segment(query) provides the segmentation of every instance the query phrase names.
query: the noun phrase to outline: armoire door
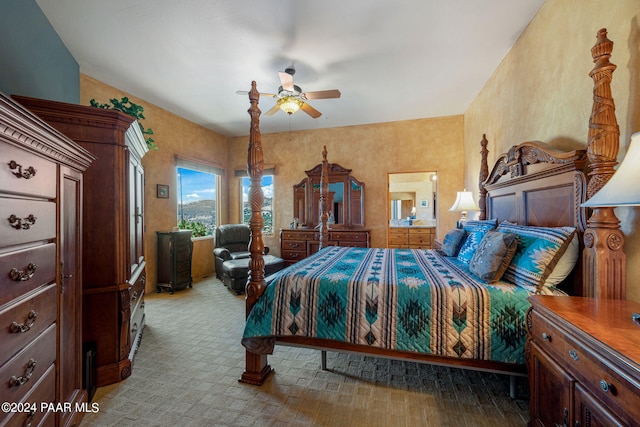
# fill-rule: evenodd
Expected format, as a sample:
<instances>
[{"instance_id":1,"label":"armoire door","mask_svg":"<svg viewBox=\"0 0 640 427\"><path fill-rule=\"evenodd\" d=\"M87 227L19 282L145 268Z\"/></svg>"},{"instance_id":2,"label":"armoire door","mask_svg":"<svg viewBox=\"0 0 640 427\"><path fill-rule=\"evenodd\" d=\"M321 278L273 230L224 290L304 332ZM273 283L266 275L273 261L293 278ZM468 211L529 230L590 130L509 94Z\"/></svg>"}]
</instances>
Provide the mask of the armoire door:
<instances>
[{"instance_id":1,"label":"armoire door","mask_svg":"<svg viewBox=\"0 0 640 427\"><path fill-rule=\"evenodd\" d=\"M80 175L62 167L61 210L62 221L61 226L61 240L60 245L61 251L59 297L59 352L58 399L62 402L71 402L73 408L80 402L86 402L87 394L82 388L82 308L81 265L79 261L81 257L81 202L82 192ZM74 425L79 421L75 418L82 415L72 412L61 412L60 426Z\"/></svg>"}]
</instances>

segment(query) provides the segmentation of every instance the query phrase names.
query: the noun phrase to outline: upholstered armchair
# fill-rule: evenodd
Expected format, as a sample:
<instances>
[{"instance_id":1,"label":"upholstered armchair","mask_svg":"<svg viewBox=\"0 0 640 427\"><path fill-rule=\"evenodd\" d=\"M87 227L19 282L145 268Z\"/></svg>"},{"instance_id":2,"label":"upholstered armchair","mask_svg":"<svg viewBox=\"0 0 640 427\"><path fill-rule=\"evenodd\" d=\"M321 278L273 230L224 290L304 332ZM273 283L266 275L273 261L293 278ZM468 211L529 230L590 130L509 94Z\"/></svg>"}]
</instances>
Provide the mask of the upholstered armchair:
<instances>
[{"instance_id":1,"label":"upholstered armchair","mask_svg":"<svg viewBox=\"0 0 640 427\"><path fill-rule=\"evenodd\" d=\"M245 258L250 258L249 245L251 235L249 226L245 224L225 224L216 228L215 237L215 246L214 250L216 277L221 278L223 261ZM270 248L266 247L264 253L267 254Z\"/></svg>"}]
</instances>

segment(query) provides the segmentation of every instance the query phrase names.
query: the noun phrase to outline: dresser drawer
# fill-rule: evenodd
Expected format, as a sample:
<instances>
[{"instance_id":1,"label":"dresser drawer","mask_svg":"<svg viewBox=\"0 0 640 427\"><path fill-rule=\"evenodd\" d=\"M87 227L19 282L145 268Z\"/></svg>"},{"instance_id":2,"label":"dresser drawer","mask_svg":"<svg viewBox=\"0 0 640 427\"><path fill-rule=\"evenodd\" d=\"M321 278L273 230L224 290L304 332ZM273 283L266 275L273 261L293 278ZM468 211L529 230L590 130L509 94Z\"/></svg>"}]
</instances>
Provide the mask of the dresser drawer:
<instances>
[{"instance_id":1,"label":"dresser drawer","mask_svg":"<svg viewBox=\"0 0 640 427\"><path fill-rule=\"evenodd\" d=\"M389 235L392 236L401 236L405 238L408 236L409 232L410 231L406 228L389 228Z\"/></svg>"},{"instance_id":2,"label":"dresser drawer","mask_svg":"<svg viewBox=\"0 0 640 427\"><path fill-rule=\"evenodd\" d=\"M134 307L137 302L142 296L145 290L146 276L144 272L138 279L130 288L130 307Z\"/></svg>"},{"instance_id":3,"label":"dresser drawer","mask_svg":"<svg viewBox=\"0 0 640 427\"><path fill-rule=\"evenodd\" d=\"M36 337L56 320L56 285L52 284L29 298L24 300L17 304L9 306L0 312L0 325L3 327L0 330L0 365L11 358L16 352Z\"/></svg>"},{"instance_id":4,"label":"dresser drawer","mask_svg":"<svg viewBox=\"0 0 640 427\"><path fill-rule=\"evenodd\" d=\"M349 232L351 233L343 232L330 232L330 240L338 241L342 241L361 242L366 243L367 239L367 234L359 232Z\"/></svg>"},{"instance_id":5,"label":"dresser drawer","mask_svg":"<svg viewBox=\"0 0 640 427\"><path fill-rule=\"evenodd\" d=\"M28 195L52 199L56 197L56 165L49 161L40 157L8 144L3 144L0 153L0 191L24 195Z\"/></svg>"},{"instance_id":6,"label":"dresser drawer","mask_svg":"<svg viewBox=\"0 0 640 427\"><path fill-rule=\"evenodd\" d=\"M8 253L0 256L0 306L40 286L55 281L55 273L56 245L52 243L24 250Z\"/></svg>"},{"instance_id":7,"label":"dresser drawer","mask_svg":"<svg viewBox=\"0 0 640 427\"><path fill-rule=\"evenodd\" d=\"M0 402L20 402L24 397L33 387L55 361L56 347L56 324L50 326L50 327L10 360L0 367Z\"/></svg>"},{"instance_id":8,"label":"dresser drawer","mask_svg":"<svg viewBox=\"0 0 640 427\"><path fill-rule=\"evenodd\" d=\"M406 246L408 243L407 235L402 235L390 234L389 237L389 245L402 245Z\"/></svg>"},{"instance_id":9,"label":"dresser drawer","mask_svg":"<svg viewBox=\"0 0 640 427\"><path fill-rule=\"evenodd\" d=\"M429 235L433 234L433 228L420 227L417 227L409 229L409 234L412 235Z\"/></svg>"},{"instance_id":10,"label":"dresser drawer","mask_svg":"<svg viewBox=\"0 0 640 427\"><path fill-rule=\"evenodd\" d=\"M52 239L56 237L56 204L52 202L6 198L0 199L0 239L2 245L7 246L24 243Z\"/></svg>"},{"instance_id":11,"label":"dresser drawer","mask_svg":"<svg viewBox=\"0 0 640 427\"><path fill-rule=\"evenodd\" d=\"M0 424L4 427L23 427L29 425L43 427L48 426L55 427L55 412L47 410L45 406L44 411L40 404L55 402L55 365L51 365L40 380L26 396L21 403L28 403L28 407L31 408L35 405L35 412L15 412L10 414L4 422L0 416Z\"/></svg>"},{"instance_id":12,"label":"dresser drawer","mask_svg":"<svg viewBox=\"0 0 640 427\"><path fill-rule=\"evenodd\" d=\"M432 244L431 234L420 234L416 235L410 234L409 239L409 241L410 245L430 248Z\"/></svg>"},{"instance_id":13,"label":"dresser drawer","mask_svg":"<svg viewBox=\"0 0 640 427\"><path fill-rule=\"evenodd\" d=\"M282 231L282 236L281 236L283 240L316 240L316 233L312 231L306 231L302 232L296 231Z\"/></svg>"},{"instance_id":14,"label":"dresser drawer","mask_svg":"<svg viewBox=\"0 0 640 427\"><path fill-rule=\"evenodd\" d=\"M298 261L302 259L306 258L307 254L306 255L306 250L304 251L282 250L282 258L286 260L287 261Z\"/></svg>"},{"instance_id":15,"label":"dresser drawer","mask_svg":"<svg viewBox=\"0 0 640 427\"><path fill-rule=\"evenodd\" d=\"M281 241L281 246L282 250L304 251L306 251L306 242L304 241L286 240Z\"/></svg>"},{"instance_id":16,"label":"dresser drawer","mask_svg":"<svg viewBox=\"0 0 640 427\"><path fill-rule=\"evenodd\" d=\"M132 313L130 323L129 325L130 329L130 341L132 346L135 346L134 341L136 337L144 325L144 306L145 308L144 293L136 305L132 307Z\"/></svg>"}]
</instances>

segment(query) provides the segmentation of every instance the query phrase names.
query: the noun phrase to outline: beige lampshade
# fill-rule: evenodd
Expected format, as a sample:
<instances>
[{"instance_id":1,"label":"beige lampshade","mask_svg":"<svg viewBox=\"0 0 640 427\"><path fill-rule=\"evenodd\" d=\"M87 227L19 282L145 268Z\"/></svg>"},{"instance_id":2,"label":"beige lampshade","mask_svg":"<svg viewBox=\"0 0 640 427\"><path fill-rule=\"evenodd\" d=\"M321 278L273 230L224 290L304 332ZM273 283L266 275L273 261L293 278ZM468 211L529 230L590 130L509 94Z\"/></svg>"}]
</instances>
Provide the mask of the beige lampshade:
<instances>
[{"instance_id":1,"label":"beige lampshade","mask_svg":"<svg viewBox=\"0 0 640 427\"><path fill-rule=\"evenodd\" d=\"M465 190L461 192L457 192L457 196L456 200L452 206L448 211L458 211L463 212L474 211L478 211L480 210L473 198L473 193Z\"/></svg>"},{"instance_id":2,"label":"beige lampshade","mask_svg":"<svg viewBox=\"0 0 640 427\"><path fill-rule=\"evenodd\" d=\"M458 224L459 228L461 226L460 224L467 221L467 211L478 211L480 210L473 198L473 193L465 190L461 192L457 192L456 200L452 206L448 211L457 211L461 212L461 217Z\"/></svg>"},{"instance_id":3,"label":"beige lampshade","mask_svg":"<svg viewBox=\"0 0 640 427\"><path fill-rule=\"evenodd\" d=\"M631 136L631 140L629 148L622 162L616 171L605 185L595 194L591 198L581 205L583 207L606 207L629 206L640 206L640 132L636 132Z\"/></svg>"}]
</instances>

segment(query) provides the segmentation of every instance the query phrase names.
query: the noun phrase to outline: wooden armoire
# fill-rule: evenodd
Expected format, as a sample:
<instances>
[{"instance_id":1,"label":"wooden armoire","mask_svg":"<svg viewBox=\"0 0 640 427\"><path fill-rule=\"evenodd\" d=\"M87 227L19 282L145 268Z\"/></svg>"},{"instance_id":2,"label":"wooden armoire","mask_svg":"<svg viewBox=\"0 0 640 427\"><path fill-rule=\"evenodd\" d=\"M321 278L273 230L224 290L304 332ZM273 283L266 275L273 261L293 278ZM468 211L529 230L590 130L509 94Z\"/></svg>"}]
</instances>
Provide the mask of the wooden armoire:
<instances>
[{"instance_id":1,"label":"wooden armoire","mask_svg":"<svg viewBox=\"0 0 640 427\"><path fill-rule=\"evenodd\" d=\"M70 426L79 424L83 414L82 405L86 405L87 395L82 383L82 267L81 256L83 172L92 163L92 155L0 92L0 326L0 402L6 402L0 412L0 425L23 425ZM45 411L40 405L44 402L70 405L68 411Z\"/></svg>"},{"instance_id":2,"label":"wooden armoire","mask_svg":"<svg viewBox=\"0 0 640 427\"><path fill-rule=\"evenodd\" d=\"M20 103L94 155L97 159L85 173L83 212L83 342L96 344L96 383L98 387L118 382L130 376L134 357L139 345L145 321L144 308L145 273L143 204L144 198L144 172L141 161L148 149L142 133L135 118L117 111L23 97L13 97Z\"/></svg>"}]
</instances>

